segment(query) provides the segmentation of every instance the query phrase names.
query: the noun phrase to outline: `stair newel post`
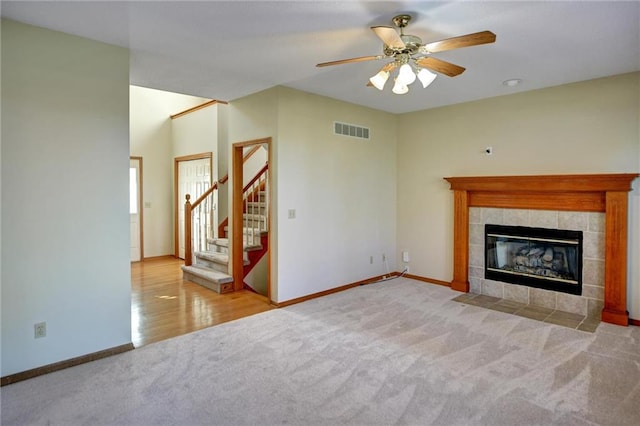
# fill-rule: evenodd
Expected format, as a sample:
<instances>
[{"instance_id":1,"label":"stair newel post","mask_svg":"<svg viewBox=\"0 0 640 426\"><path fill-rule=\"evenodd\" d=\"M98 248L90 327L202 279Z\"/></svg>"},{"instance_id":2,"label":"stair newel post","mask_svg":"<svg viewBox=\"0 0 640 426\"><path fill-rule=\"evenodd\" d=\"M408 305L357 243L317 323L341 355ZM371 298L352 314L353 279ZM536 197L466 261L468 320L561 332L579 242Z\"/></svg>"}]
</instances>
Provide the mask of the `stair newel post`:
<instances>
[{"instance_id":1,"label":"stair newel post","mask_svg":"<svg viewBox=\"0 0 640 426\"><path fill-rule=\"evenodd\" d=\"M192 265L192 248L191 244L192 238L192 206L190 202L190 195L186 193L185 210L185 230L184 234L185 240L185 266L189 266Z\"/></svg>"}]
</instances>

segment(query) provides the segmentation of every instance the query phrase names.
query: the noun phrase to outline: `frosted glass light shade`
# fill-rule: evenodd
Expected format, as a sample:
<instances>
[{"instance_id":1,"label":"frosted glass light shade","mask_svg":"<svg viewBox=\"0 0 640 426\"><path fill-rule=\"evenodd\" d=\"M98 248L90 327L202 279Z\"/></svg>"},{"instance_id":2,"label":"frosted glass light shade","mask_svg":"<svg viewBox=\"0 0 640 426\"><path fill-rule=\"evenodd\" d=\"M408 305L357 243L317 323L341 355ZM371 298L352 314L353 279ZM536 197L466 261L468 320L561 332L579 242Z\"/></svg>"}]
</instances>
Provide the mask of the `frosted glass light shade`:
<instances>
[{"instance_id":1,"label":"frosted glass light shade","mask_svg":"<svg viewBox=\"0 0 640 426\"><path fill-rule=\"evenodd\" d=\"M399 81L405 86L410 84L414 82L416 78L416 76L413 70L409 64L404 64L400 67L397 79Z\"/></svg>"},{"instance_id":2,"label":"frosted glass light shade","mask_svg":"<svg viewBox=\"0 0 640 426\"><path fill-rule=\"evenodd\" d=\"M385 71L380 71L374 76L369 79L373 86L377 88L379 90L383 90L384 86L386 82L389 77L389 72Z\"/></svg>"},{"instance_id":3,"label":"frosted glass light shade","mask_svg":"<svg viewBox=\"0 0 640 426\"><path fill-rule=\"evenodd\" d=\"M408 86L402 82L400 78L396 78L394 86L392 90L393 93L398 94L406 94L408 91Z\"/></svg>"},{"instance_id":4,"label":"frosted glass light shade","mask_svg":"<svg viewBox=\"0 0 640 426\"><path fill-rule=\"evenodd\" d=\"M425 89L428 86L434 81L437 76L436 74L431 72L424 68L423 68L418 72L417 76Z\"/></svg>"}]
</instances>

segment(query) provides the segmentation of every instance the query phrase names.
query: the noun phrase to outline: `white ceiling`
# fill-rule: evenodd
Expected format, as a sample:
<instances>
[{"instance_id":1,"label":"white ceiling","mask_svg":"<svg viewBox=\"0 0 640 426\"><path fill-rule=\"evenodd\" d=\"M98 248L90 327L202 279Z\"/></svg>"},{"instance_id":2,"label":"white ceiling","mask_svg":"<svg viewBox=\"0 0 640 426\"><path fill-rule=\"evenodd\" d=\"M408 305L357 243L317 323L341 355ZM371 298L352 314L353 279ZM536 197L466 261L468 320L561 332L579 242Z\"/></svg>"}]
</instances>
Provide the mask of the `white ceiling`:
<instances>
[{"instance_id":1,"label":"white ceiling","mask_svg":"<svg viewBox=\"0 0 640 426\"><path fill-rule=\"evenodd\" d=\"M640 70L640 2L534 1L460 1L438 2L412 1L211 1L180 1L60 2L1 1L0 10L3 17L129 48L131 52L130 78L132 84L175 92L228 101L278 85L282 85L394 113L407 112ZM368 27L375 25L391 25L391 18L401 12L411 14L413 19L404 33L418 35L425 43L489 29L497 35L496 43L440 53L433 56L468 68L462 75L452 78L441 75L425 90L415 82L407 95L392 95L389 83L383 92L364 85L386 61L361 62L322 68L315 67L316 63L381 53L382 44ZM523 84L507 88L501 82L513 78L523 79Z\"/></svg>"}]
</instances>

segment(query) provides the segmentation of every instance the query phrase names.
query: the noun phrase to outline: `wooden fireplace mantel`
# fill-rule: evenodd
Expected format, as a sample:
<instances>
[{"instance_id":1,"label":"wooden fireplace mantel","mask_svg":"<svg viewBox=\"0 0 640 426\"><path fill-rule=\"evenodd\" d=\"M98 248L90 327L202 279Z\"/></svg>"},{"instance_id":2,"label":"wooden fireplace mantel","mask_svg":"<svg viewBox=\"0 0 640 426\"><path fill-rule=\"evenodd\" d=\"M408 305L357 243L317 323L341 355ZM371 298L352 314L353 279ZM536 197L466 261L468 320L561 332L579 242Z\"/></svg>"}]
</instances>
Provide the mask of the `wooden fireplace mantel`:
<instances>
[{"instance_id":1,"label":"wooden fireplace mantel","mask_svg":"<svg viewBox=\"0 0 640 426\"><path fill-rule=\"evenodd\" d=\"M626 306L627 256L627 235L628 193L631 189L631 182L640 175L636 173L620 174L509 176L457 177L445 177L454 192L454 257L452 289L465 292L469 291L468 271L469 267L469 207L509 208L571 211L604 212L606 220L605 231L605 284L604 307L602 313L602 321L625 326L629 324L629 315Z\"/></svg>"}]
</instances>

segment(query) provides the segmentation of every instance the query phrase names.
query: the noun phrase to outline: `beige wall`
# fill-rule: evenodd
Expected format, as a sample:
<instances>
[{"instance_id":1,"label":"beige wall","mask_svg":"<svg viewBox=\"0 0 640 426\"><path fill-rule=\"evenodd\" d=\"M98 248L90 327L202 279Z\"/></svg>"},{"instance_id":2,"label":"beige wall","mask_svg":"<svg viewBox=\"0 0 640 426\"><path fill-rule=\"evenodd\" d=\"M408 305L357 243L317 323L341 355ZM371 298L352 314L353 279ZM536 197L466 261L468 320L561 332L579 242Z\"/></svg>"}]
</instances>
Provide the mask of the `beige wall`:
<instances>
[{"instance_id":1,"label":"beige wall","mask_svg":"<svg viewBox=\"0 0 640 426\"><path fill-rule=\"evenodd\" d=\"M262 147L256 151L249 157L244 161L243 168L243 187L247 185L257 174L264 166L268 161L268 153L266 147ZM247 154L251 147L248 147L243 150L243 156Z\"/></svg>"},{"instance_id":2,"label":"beige wall","mask_svg":"<svg viewBox=\"0 0 640 426\"><path fill-rule=\"evenodd\" d=\"M449 281L452 275L452 228L453 206L452 194L443 177L452 176L640 172L639 102L640 72L550 88L402 115L398 118L398 251L409 250L411 259L409 264L412 274ZM630 196L633 221L630 228L629 307L634 318L640 318L640 286L638 237L640 230L638 219L639 193L637 180ZM484 155L484 148L493 147L493 156Z\"/></svg>"},{"instance_id":3,"label":"beige wall","mask_svg":"<svg viewBox=\"0 0 640 426\"><path fill-rule=\"evenodd\" d=\"M173 211L173 150L172 121L170 116L206 102L208 99L134 86L130 86L130 155L143 157L143 174L144 220L144 257L170 255L174 253L173 228L174 224Z\"/></svg>"},{"instance_id":4,"label":"beige wall","mask_svg":"<svg viewBox=\"0 0 640 426\"><path fill-rule=\"evenodd\" d=\"M212 105L181 116L172 120L173 157L178 157L202 153L217 152L218 119L218 109L227 107L216 103ZM216 175L216 167L214 167L214 179Z\"/></svg>"},{"instance_id":5,"label":"beige wall","mask_svg":"<svg viewBox=\"0 0 640 426\"><path fill-rule=\"evenodd\" d=\"M79 356L126 344L131 342L131 318L128 199L129 115L129 54L125 49L61 33L2 20L2 133L1 141L2 181L1 376L8 375ZM34 339L34 323L47 322L47 337Z\"/></svg>"},{"instance_id":6,"label":"beige wall","mask_svg":"<svg viewBox=\"0 0 640 426\"><path fill-rule=\"evenodd\" d=\"M387 264L390 271L396 270L395 258L390 254L396 252L396 158L397 146L396 117L391 114L354 105L332 99L281 87L279 94L278 185L277 185L279 256L277 267L279 271L279 300L288 300L360 280L388 273L381 255L388 256ZM339 121L370 128L371 139L365 140L333 134L333 121ZM296 209L296 219L288 219L288 209Z\"/></svg>"},{"instance_id":7,"label":"beige wall","mask_svg":"<svg viewBox=\"0 0 640 426\"><path fill-rule=\"evenodd\" d=\"M395 271L395 233L396 119L393 115L290 89L279 87L230 103L230 141L250 140L270 136L274 138L272 149L273 160L271 167L273 180L272 219L272 237L278 236L271 247L272 270L272 298L277 301L286 301L387 272L381 258L383 253L389 257L388 267ZM371 128L371 140L361 140L333 134L333 121L342 121ZM289 209L296 209L296 219L288 219ZM368 263L371 255L375 263Z\"/></svg>"},{"instance_id":8,"label":"beige wall","mask_svg":"<svg viewBox=\"0 0 640 426\"><path fill-rule=\"evenodd\" d=\"M217 117L218 121L217 132L217 143L216 160L218 176L218 180L229 173L228 159L229 155L228 117L228 106L219 106L217 110ZM227 202L228 198L228 185L223 184L219 186L218 193L218 207L217 211L218 215L218 221L221 222L228 216L228 206Z\"/></svg>"},{"instance_id":9,"label":"beige wall","mask_svg":"<svg viewBox=\"0 0 640 426\"><path fill-rule=\"evenodd\" d=\"M228 107L228 134L229 148L227 152L227 163L230 171L232 164L232 144L247 141L271 137L272 162L270 166L270 177L273 194L278 180L277 164L278 160L276 156L278 139L277 132L277 118L278 88L272 88L247 97L241 98L229 103ZM276 266L278 254L278 225L276 220L278 208L276 201L271 200L271 215L269 227L270 233L270 242L269 253L271 264ZM272 266L270 270L271 278L271 300L278 300L278 289L277 285L278 269ZM232 199L231 191L227 191L227 205L231 205ZM229 174L230 178L225 188L231 188L233 184L233 176ZM229 217L229 229L232 229L233 218ZM230 264L232 264L232 256L230 252ZM220 197L224 196L221 191Z\"/></svg>"},{"instance_id":10,"label":"beige wall","mask_svg":"<svg viewBox=\"0 0 640 426\"><path fill-rule=\"evenodd\" d=\"M172 136L173 158L205 153L212 153L212 182L218 181L225 173L219 172L219 164L221 156L227 155L225 148L228 140L218 140L219 135L223 134L227 124L219 118L226 117L225 111L228 106L219 102L211 105L172 119ZM221 196L220 191L215 191L212 195L212 201L216 207L213 213L214 223L218 223L226 218L227 210L226 192ZM219 186L226 191L226 184ZM222 157L222 161L226 162L226 158ZM183 198L179 203L185 203Z\"/></svg>"}]
</instances>

